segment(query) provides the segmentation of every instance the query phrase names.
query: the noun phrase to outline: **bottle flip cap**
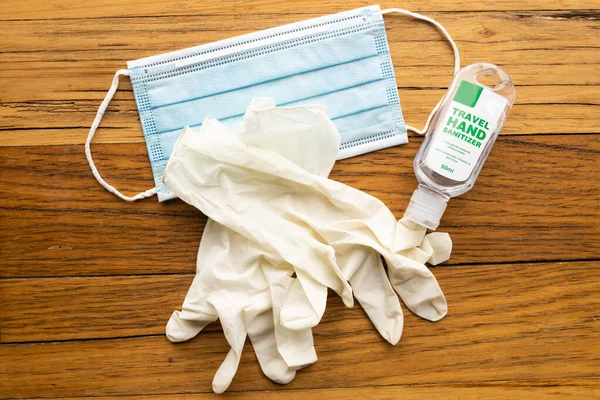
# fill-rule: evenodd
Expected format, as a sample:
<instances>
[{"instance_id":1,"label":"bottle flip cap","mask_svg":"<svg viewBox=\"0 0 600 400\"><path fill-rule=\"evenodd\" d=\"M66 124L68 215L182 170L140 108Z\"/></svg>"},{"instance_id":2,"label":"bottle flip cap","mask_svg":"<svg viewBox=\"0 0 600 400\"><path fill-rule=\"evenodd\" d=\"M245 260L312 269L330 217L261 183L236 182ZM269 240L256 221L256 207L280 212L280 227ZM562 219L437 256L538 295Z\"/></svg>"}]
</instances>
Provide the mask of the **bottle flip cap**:
<instances>
[{"instance_id":1,"label":"bottle flip cap","mask_svg":"<svg viewBox=\"0 0 600 400\"><path fill-rule=\"evenodd\" d=\"M438 194L433 193L424 189L418 188L413 194L404 215L405 217L422 226L434 230L439 226L440 220L447 206L447 199Z\"/></svg>"}]
</instances>

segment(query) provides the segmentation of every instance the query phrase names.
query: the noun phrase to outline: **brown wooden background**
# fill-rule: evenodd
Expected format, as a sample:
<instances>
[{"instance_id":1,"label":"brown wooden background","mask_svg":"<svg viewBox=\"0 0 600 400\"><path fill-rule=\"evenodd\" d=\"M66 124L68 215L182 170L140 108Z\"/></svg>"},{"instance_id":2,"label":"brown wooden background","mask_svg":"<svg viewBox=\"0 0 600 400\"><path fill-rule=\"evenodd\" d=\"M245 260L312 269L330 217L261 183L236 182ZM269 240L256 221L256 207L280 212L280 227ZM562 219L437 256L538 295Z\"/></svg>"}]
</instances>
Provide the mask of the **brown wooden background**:
<instances>
[{"instance_id":1,"label":"brown wooden background","mask_svg":"<svg viewBox=\"0 0 600 400\"><path fill-rule=\"evenodd\" d=\"M156 397L174 399L211 397L211 380L228 348L217 323L188 343L173 345L164 337L164 326L173 310L179 308L192 280L205 217L180 201L159 204L155 198L128 205L102 189L91 175L82 150L88 129L116 69L125 68L125 61L370 4L363 1L241 1L148 0L144 1L5 0L0 9L0 267L0 396L4 398ZM407 314L403 339L394 348L381 339L360 308L347 309L332 295L323 321L314 331L319 362L300 372L292 383L282 387L264 378L249 344L227 397L238 399L457 398L599 398L600 352L600 229L600 121L600 13L598 0L547 1L384 1L382 7L402 7L434 17L450 31L460 48L463 65L483 60L502 65L517 84L517 102L473 191L451 202L439 230L451 232L455 245L451 261L433 270L449 300L449 316L435 325ZM420 127L450 81L452 56L448 45L431 25L398 15L385 17L406 122ZM103 121L93 146L99 170L115 185L132 193L152 187L153 183L131 87L125 78ZM339 162L332 177L377 196L400 218L415 184L411 162L422 140L414 136L410 144Z\"/></svg>"}]
</instances>

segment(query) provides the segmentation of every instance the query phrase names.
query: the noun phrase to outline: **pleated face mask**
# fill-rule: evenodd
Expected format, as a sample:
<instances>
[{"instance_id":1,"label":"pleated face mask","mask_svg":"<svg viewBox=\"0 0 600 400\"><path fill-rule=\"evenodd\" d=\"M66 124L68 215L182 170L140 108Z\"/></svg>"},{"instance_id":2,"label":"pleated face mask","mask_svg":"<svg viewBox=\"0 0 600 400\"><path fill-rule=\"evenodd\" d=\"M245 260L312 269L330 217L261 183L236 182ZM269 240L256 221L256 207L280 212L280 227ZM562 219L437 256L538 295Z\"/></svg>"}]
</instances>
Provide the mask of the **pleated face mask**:
<instances>
[{"instance_id":1,"label":"pleated face mask","mask_svg":"<svg viewBox=\"0 0 600 400\"><path fill-rule=\"evenodd\" d=\"M198 127L206 117L217 119L235 131L247 107L255 96L274 98L278 106L319 105L327 107L327 113L338 129L341 139L338 160L408 142L407 129L422 133L427 127L420 131L404 124L383 18L384 13L398 12L422 19L437 26L451 43L455 57L455 73L459 67L458 50L445 29L438 23L430 18L401 9L380 10L378 5L282 26L225 40L128 62L128 69L118 71L92 125L85 147L86 155L94 176L106 189L125 200L131 201L157 194L160 202L176 197L163 182L164 170L180 132L185 126ZM125 196L103 179L95 167L90 153L90 143L107 106L115 92L121 75L130 75L156 187L131 197Z\"/></svg>"}]
</instances>

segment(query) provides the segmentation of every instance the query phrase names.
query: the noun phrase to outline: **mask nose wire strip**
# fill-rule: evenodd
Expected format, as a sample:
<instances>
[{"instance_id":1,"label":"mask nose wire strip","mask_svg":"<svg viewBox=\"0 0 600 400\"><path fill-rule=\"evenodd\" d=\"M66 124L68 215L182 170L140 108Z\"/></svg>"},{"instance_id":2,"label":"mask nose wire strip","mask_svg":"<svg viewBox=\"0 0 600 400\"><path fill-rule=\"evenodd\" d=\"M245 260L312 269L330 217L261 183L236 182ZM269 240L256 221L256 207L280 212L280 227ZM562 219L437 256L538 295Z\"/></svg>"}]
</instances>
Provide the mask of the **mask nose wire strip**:
<instances>
[{"instance_id":1,"label":"mask nose wire strip","mask_svg":"<svg viewBox=\"0 0 600 400\"><path fill-rule=\"evenodd\" d=\"M429 17L403 9L397 8L389 8L381 11L381 14L395 13L399 13L411 16L417 19L423 20L432 24L438 28L450 43L453 51L455 60L454 65L454 74L456 74L460 68L460 57L458 48L448 32L439 22ZM406 124L406 129L412 131L418 134L424 134L427 130L432 119L438 110L443 100L443 97L436 105L430 114L423 129L419 130Z\"/></svg>"},{"instance_id":2,"label":"mask nose wire strip","mask_svg":"<svg viewBox=\"0 0 600 400\"><path fill-rule=\"evenodd\" d=\"M92 158L90 145L96 131L106 110L108 105L112 99L118 87L119 81L119 76L124 75L129 77L129 70L118 70L114 77L110 88L100 106L89 132L85 145L85 154L92 172L97 181L108 191L126 201L134 201L155 195L156 193L156 187L140 193L132 197L126 196L104 180L98 171Z\"/></svg>"}]
</instances>

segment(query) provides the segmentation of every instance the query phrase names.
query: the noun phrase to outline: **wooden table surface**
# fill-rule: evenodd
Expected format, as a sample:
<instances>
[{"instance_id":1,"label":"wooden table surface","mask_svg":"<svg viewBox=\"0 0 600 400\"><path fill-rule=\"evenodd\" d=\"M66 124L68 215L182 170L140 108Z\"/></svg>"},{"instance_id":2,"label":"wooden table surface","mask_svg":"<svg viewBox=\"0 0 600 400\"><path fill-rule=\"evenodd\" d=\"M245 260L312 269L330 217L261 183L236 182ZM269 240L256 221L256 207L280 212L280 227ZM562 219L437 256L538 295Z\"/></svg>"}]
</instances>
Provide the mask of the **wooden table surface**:
<instances>
[{"instance_id":1,"label":"wooden table surface","mask_svg":"<svg viewBox=\"0 0 600 400\"><path fill-rule=\"evenodd\" d=\"M154 198L131 204L121 201L103 189L92 176L84 156L84 142L97 109L117 69L125 68L126 61L370 4L362 1L226 1L156 0L136 1L5 0L0 14L0 180L3 193L0 210L0 283L1 293L0 396L4 398L114 398L212 398L211 381L228 348L218 323L185 344L171 344L163 332L171 312L180 307L194 275L196 251L207 218L180 200L161 204ZM449 302L449 315L437 324L424 321L407 312L402 342L392 347L380 337L359 306L349 310L332 294L323 322L313 330L319 362L299 372L293 382L282 387L263 377L249 343L227 396L238 399L457 398L600 398L600 229L600 121L600 26L597 0L495 1L385 1L382 7L402 7L434 17L446 27L458 44L464 65L483 60L501 65L517 84L517 101L473 191L450 202L439 230L450 232L455 243L451 261L433 270ZM406 122L420 127L450 81L453 60L449 46L432 26L398 14L384 17ZM97 166L109 182L131 194L154 186L130 82L126 77L108 110L93 145ZM409 144L338 162L331 177L377 196L400 218L416 183L411 164L422 139L413 135Z\"/></svg>"}]
</instances>

